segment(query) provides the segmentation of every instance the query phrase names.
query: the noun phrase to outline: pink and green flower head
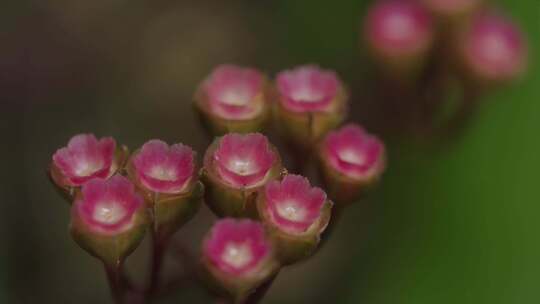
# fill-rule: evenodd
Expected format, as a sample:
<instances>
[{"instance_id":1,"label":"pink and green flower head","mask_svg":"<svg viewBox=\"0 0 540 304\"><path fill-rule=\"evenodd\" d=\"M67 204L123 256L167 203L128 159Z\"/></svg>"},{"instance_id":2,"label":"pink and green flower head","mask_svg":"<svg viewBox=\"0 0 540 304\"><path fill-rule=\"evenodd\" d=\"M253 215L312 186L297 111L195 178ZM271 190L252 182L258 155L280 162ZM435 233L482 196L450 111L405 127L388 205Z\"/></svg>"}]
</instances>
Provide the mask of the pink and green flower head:
<instances>
[{"instance_id":1,"label":"pink and green flower head","mask_svg":"<svg viewBox=\"0 0 540 304\"><path fill-rule=\"evenodd\" d=\"M315 65L306 65L297 67L293 69L280 72L277 76L276 83L278 92L280 97L279 101L283 108L289 111L302 113L309 112L313 112L328 111L332 106L333 101L337 98L341 86L341 82L335 72L329 70L325 70Z\"/></svg>"},{"instance_id":2,"label":"pink and green flower head","mask_svg":"<svg viewBox=\"0 0 540 304\"><path fill-rule=\"evenodd\" d=\"M246 188L258 185L263 182L278 159L275 150L272 149L267 139L264 135L257 133L241 134L231 133L224 136L220 139L217 147L210 157L208 166L213 166L220 178L227 184L235 188Z\"/></svg>"},{"instance_id":3,"label":"pink and green flower head","mask_svg":"<svg viewBox=\"0 0 540 304\"><path fill-rule=\"evenodd\" d=\"M264 79L260 72L255 69L241 67L233 65L221 65L216 67L204 82L202 88L207 99L207 107L209 107L211 113L220 118L227 120L242 120L251 119L257 116L263 111L264 103L263 95Z\"/></svg>"},{"instance_id":4,"label":"pink and green flower head","mask_svg":"<svg viewBox=\"0 0 540 304\"><path fill-rule=\"evenodd\" d=\"M54 166L59 170L62 177L62 182L69 186L79 186L91 179L96 178L109 178L117 169L114 160L115 155L116 143L114 139L110 137L105 137L98 140L93 134L80 134L71 138L67 146L56 151L52 157Z\"/></svg>"},{"instance_id":5,"label":"pink and green flower head","mask_svg":"<svg viewBox=\"0 0 540 304\"><path fill-rule=\"evenodd\" d=\"M271 245L265 234L263 226L258 222L246 219L240 220L226 218L215 223L205 240L203 246L203 254L205 258L215 269L224 274L239 277L249 276L258 272L264 267L265 263L271 256Z\"/></svg>"},{"instance_id":6,"label":"pink and green flower head","mask_svg":"<svg viewBox=\"0 0 540 304\"><path fill-rule=\"evenodd\" d=\"M136 194L134 186L128 179L120 175L116 175L107 180L103 179L95 178L89 181L82 186L81 194L76 201L72 210L81 221L87 229L95 233L107 235L117 235L131 228L134 223L135 213L144 208L142 197Z\"/></svg>"},{"instance_id":7,"label":"pink and green flower head","mask_svg":"<svg viewBox=\"0 0 540 304\"><path fill-rule=\"evenodd\" d=\"M367 133L363 128L355 124L349 124L335 131L329 133L322 144L322 156L325 162L335 171L344 176L352 179L363 180L370 179L375 176L380 174L384 170L385 162L385 149L383 143L376 137Z\"/></svg>"},{"instance_id":8,"label":"pink and green flower head","mask_svg":"<svg viewBox=\"0 0 540 304\"><path fill-rule=\"evenodd\" d=\"M457 16L462 15L466 13L471 12L481 4L485 0L420 0L428 9L436 14L446 16Z\"/></svg>"},{"instance_id":9,"label":"pink and green flower head","mask_svg":"<svg viewBox=\"0 0 540 304\"><path fill-rule=\"evenodd\" d=\"M428 12L421 6L413 1L384 0L376 3L369 9L364 28L367 40L371 48L376 52L383 56L392 58L397 57L399 58L413 56L421 54L430 46L433 38L432 20Z\"/></svg>"},{"instance_id":10,"label":"pink and green flower head","mask_svg":"<svg viewBox=\"0 0 540 304\"><path fill-rule=\"evenodd\" d=\"M527 49L526 42L520 30L510 21L500 16L490 13L483 13L475 17L468 30L461 45L465 62L470 69L480 78L490 80L502 80L511 79L518 75L522 72L526 65Z\"/></svg>"},{"instance_id":11,"label":"pink and green flower head","mask_svg":"<svg viewBox=\"0 0 540 304\"><path fill-rule=\"evenodd\" d=\"M264 212L271 225L289 234L301 234L306 232L320 220L321 216L321 211L326 201L326 195L324 191L317 187L312 187L306 178L298 175L289 174L284 177L282 181L273 181L267 184L262 195L264 195Z\"/></svg>"},{"instance_id":12,"label":"pink and green flower head","mask_svg":"<svg viewBox=\"0 0 540 304\"><path fill-rule=\"evenodd\" d=\"M154 139L146 142L138 152L133 157L132 162L137 179L143 187L150 191L160 193L180 193L186 190L195 173L194 152L190 147L179 143L170 146L163 141Z\"/></svg>"}]
</instances>

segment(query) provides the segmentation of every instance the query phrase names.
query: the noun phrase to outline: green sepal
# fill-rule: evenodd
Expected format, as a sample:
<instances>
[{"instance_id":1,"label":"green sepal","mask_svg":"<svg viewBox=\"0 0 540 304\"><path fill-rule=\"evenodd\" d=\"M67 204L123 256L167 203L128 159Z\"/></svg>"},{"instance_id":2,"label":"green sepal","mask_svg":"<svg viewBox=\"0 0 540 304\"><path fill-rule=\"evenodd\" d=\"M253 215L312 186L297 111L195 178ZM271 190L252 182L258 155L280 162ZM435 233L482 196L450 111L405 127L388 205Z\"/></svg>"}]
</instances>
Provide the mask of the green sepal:
<instances>
[{"instance_id":1,"label":"green sepal","mask_svg":"<svg viewBox=\"0 0 540 304\"><path fill-rule=\"evenodd\" d=\"M76 243L90 254L97 258L110 267L115 267L123 262L138 246L144 237L147 228L149 224L149 217L146 208L141 208L134 213L130 227L124 231L116 234L110 234L92 230L80 217L77 212L72 212L70 227L70 232ZM73 204L72 209L77 208L77 204Z\"/></svg>"}]
</instances>

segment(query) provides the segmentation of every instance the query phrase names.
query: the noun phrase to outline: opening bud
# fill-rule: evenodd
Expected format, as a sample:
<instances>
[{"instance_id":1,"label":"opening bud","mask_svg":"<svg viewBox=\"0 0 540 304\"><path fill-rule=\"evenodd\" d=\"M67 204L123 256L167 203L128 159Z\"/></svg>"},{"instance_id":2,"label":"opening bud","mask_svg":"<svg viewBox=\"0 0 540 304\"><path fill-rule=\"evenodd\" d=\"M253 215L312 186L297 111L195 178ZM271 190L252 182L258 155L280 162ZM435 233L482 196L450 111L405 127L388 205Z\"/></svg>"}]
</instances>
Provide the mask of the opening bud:
<instances>
[{"instance_id":1,"label":"opening bud","mask_svg":"<svg viewBox=\"0 0 540 304\"><path fill-rule=\"evenodd\" d=\"M258 197L257 204L260 217L267 227L276 247L276 253L281 263L286 264L291 264L312 255L319 243L321 234L329 223L333 203L327 199L326 194L323 190L317 187L312 187L305 177L289 174L280 181L272 181L267 184Z\"/></svg>"},{"instance_id":2,"label":"opening bud","mask_svg":"<svg viewBox=\"0 0 540 304\"><path fill-rule=\"evenodd\" d=\"M265 234L263 226L258 222L246 219L238 220L229 218L220 220L214 224L203 243L202 261L211 280L218 289L227 293L237 302L241 302L252 290L276 273L279 266L273 257L272 244Z\"/></svg>"},{"instance_id":3,"label":"opening bud","mask_svg":"<svg viewBox=\"0 0 540 304\"><path fill-rule=\"evenodd\" d=\"M276 148L272 146L264 135L257 133L241 134L231 133L215 139L206 152L204 161L203 176L204 182L207 188L205 200L211 209L219 216L244 217L251 217L256 215L254 199L257 191L269 181L279 176L282 172L281 162Z\"/></svg>"},{"instance_id":4,"label":"opening bud","mask_svg":"<svg viewBox=\"0 0 540 304\"><path fill-rule=\"evenodd\" d=\"M319 149L319 158L322 175L331 197L335 202L342 203L352 202L360 193L368 187L376 183L384 171L386 164L386 157L384 144L376 137L367 133L363 128L355 124L349 124L339 129L329 133L322 143Z\"/></svg>"},{"instance_id":5,"label":"opening bud","mask_svg":"<svg viewBox=\"0 0 540 304\"><path fill-rule=\"evenodd\" d=\"M430 50L433 43L433 23L430 14L420 5L412 1L385 0L376 2L369 10L364 25L364 34L367 44L373 55L386 73L400 78L407 77L417 72L423 65L427 59L427 54Z\"/></svg>"},{"instance_id":6,"label":"opening bud","mask_svg":"<svg viewBox=\"0 0 540 304\"><path fill-rule=\"evenodd\" d=\"M86 182L94 178L108 178L118 171L122 169L128 156L127 146L118 147L115 140L111 137L105 137L98 140L94 134L79 134L72 137L69 141L67 146L57 150L52 157L52 162L49 168L49 175L51 180L63 196L71 203L76 191Z\"/></svg>"},{"instance_id":7,"label":"opening bud","mask_svg":"<svg viewBox=\"0 0 540 304\"><path fill-rule=\"evenodd\" d=\"M202 184L197 179L195 167L195 153L190 147L179 143L170 146L163 141L154 139L147 142L138 150L133 153L127 165L127 171L130 178L135 184L143 195L148 206L153 210L154 222L154 230L161 237L167 237L175 232L195 215L200 206L204 190Z\"/></svg>"},{"instance_id":8,"label":"opening bud","mask_svg":"<svg viewBox=\"0 0 540 304\"><path fill-rule=\"evenodd\" d=\"M457 44L458 48L458 52L462 61L466 72L471 79L482 84L494 84L512 80L521 74L525 70L527 59L527 44L525 38L520 30L509 20L493 13L485 12L475 16L471 22L469 27L462 33Z\"/></svg>"},{"instance_id":9,"label":"opening bud","mask_svg":"<svg viewBox=\"0 0 540 304\"><path fill-rule=\"evenodd\" d=\"M203 81L195 95L195 105L199 112L203 122L211 132L212 134L219 135L231 132L238 132L242 133L253 132L262 130L270 116L270 107L266 99L266 78L256 69L248 68L232 65L220 65L214 69L210 75Z\"/></svg>"},{"instance_id":10,"label":"opening bud","mask_svg":"<svg viewBox=\"0 0 540 304\"><path fill-rule=\"evenodd\" d=\"M72 212L70 229L74 240L84 249L110 266L115 266L122 262L139 244L143 237L149 221L142 197L136 193L134 185L126 178L120 175L116 175L107 180L96 178L85 183L72 206Z\"/></svg>"},{"instance_id":11,"label":"opening bud","mask_svg":"<svg viewBox=\"0 0 540 304\"><path fill-rule=\"evenodd\" d=\"M327 132L341 123L345 116L347 93L336 73L332 71L322 69L315 65L307 65L280 72L276 78L277 100L277 118L282 132L293 144L304 147L310 147Z\"/></svg>"}]
</instances>

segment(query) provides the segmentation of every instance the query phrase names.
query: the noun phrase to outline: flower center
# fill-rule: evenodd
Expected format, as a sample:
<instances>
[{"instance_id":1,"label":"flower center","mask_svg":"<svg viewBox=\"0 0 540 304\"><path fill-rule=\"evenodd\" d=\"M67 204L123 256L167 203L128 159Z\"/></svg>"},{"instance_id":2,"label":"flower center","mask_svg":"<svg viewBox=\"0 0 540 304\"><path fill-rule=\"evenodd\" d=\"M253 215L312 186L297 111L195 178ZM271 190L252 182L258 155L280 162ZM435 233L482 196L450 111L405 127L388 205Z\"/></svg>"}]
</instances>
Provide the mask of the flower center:
<instances>
[{"instance_id":1,"label":"flower center","mask_svg":"<svg viewBox=\"0 0 540 304\"><path fill-rule=\"evenodd\" d=\"M85 160L78 162L75 171L78 177L79 176L89 176L91 175L102 168L103 164L102 165L102 161L92 161Z\"/></svg>"},{"instance_id":2,"label":"flower center","mask_svg":"<svg viewBox=\"0 0 540 304\"><path fill-rule=\"evenodd\" d=\"M484 37L483 42L482 50L486 59L495 62L504 60L512 57L512 50L505 39L500 35L496 33L489 33Z\"/></svg>"},{"instance_id":3,"label":"flower center","mask_svg":"<svg viewBox=\"0 0 540 304\"><path fill-rule=\"evenodd\" d=\"M232 243L227 244L223 253L221 257L224 262L231 266L235 268L241 268L245 266L252 261L253 257L250 247L245 243L234 243L230 242Z\"/></svg>"},{"instance_id":4,"label":"flower center","mask_svg":"<svg viewBox=\"0 0 540 304\"><path fill-rule=\"evenodd\" d=\"M257 170L257 168L253 161L248 159L235 158L230 161L228 165L229 169L239 175L249 175L255 173Z\"/></svg>"},{"instance_id":5,"label":"flower center","mask_svg":"<svg viewBox=\"0 0 540 304\"><path fill-rule=\"evenodd\" d=\"M153 178L164 181L174 181L178 178L177 177L175 170L161 166L157 165L159 166L154 166L150 171L149 175Z\"/></svg>"},{"instance_id":6,"label":"flower center","mask_svg":"<svg viewBox=\"0 0 540 304\"><path fill-rule=\"evenodd\" d=\"M365 164L366 160L366 158L364 154L360 152L350 148L342 150L341 150L338 155L341 160L345 162L357 165L361 165Z\"/></svg>"},{"instance_id":7,"label":"flower center","mask_svg":"<svg viewBox=\"0 0 540 304\"><path fill-rule=\"evenodd\" d=\"M221 93L220 97L220 101L224 104L234 106L244 106L248 105L251 99L251 95L248 89L242 86L239 87L226 89L225 91Z\"/></svg>"},{"instance_id":8,"label":"flower center","mask_svg":"<svg viewBox=\"0 0 540 304\"><path fill-rule=\"evenodd\" d=\"M388 39L395 40L404 40L413 35L414 29L414 23L412 19L407 15L402 12L394 12L388 16L384 25L384 31Z\"/></svg>"},{"instance_id":9,"label":"flower center","mask_svg":"<svg viewBox=\"0 0 540 304\"><path fill-rule=\"evenodd\" d=\"M291 221L300 221L304 219L306 215L306 213L305 209L300 206L299 205L296 201L292 200L288 200L277 205L276 208L279 215L284 218Z\"/></svg>"},{"instance_id":10,"label":"flower center","mask_svg":"<svg viewBox=\"0 0 540 304\"><path fill-rule=\"evenodd\" d=\"M110 225L115 224L120 221L124 217L125 217L127 213L126 209L116 202L105 202L98 205L94 210L93 216L94 220L95 220L104 224L108 224Z\"/></svg>"},{"instance_id":11,"label":"flower center","mask_svg":"<svg viewBox=\"0 0 540 304\"><path fill-rule=\"evenodd\" d=\"M310 87L307 85L303 85L292 92L291 96L293 100L300 102L311 103L315 103L320 101L322 100L324 96L323 95L320 91L314 90Z\"/></svg>"}]
</instances>

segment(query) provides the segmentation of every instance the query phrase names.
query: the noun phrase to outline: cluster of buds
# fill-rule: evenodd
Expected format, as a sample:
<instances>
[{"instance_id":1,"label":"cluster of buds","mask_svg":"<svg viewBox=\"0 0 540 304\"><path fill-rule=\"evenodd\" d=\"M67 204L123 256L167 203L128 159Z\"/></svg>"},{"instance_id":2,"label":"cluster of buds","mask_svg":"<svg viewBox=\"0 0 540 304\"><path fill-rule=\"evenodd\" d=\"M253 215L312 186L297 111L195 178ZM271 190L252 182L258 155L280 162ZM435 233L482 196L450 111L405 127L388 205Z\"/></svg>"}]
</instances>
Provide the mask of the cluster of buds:
<instances>
[{"instance_id":1,"label":"cluster of buds","mask_svg":"<svg viewBox=\"0 0 540 304\"><path fill-rule=\"evenodd\" d=\"M49 174L54 184L72 204L71 231L76 242L91 254L104 262L108 269L120 269L126 257L136 249L148 230L153 235L154 255L163 253L173 234L195 215L203 200L219 219L210 230L203 242L200 265L208 286L237 303L247 302L253 291L276 276L281 268L307 259L320 248L323 233L331 221L332 210L353 201L378 180L385 168L385 149L381 141L354 123L336 130L344 119L347 100L344 86L336 73L312 65L279 72L273 85L256 69L224 65L216 68L197 90L195 105L205 125L216 137L205 151L202 167L197 169L195 152L189 146L179 143L171 145L155 138L130 154L125 146L118 147L112 138L97 139L93 134L74 135L67 147L59 149L53 156ZM289 173L285 168L279 151L261 131L268 127L271 116L279 123L281 133L288 142L296 142L298 147L311 149L319 165L320 179L329 192L315 186L304 176ZM155 288L151 278L148 294L152 295Z\"/></svg>"},{"instance_id":2,"label":"cluster of buds","mask_svg":"<svg viewBox=\"0 0 540 304\"><path fill-rule=\"evenodd\" d=\"M453 60L458 63L454 66L459 68L455 72L478 84L492 84L515 79L524 70L527 54L527 49L525 39L520 31L511 21L496 13L482 0L380 0L375 2L368 12L364 26L365 41L382 68L388 73L405 78L409 78L420 71L434 56L441 61Z\"/></svg>"},{"instance_id":3,"label":"cluster of buds","mask_svg":"<svg viewBox=\"0 0 540 304\"><path fill-rule=\"evenodd\" d=\"M195 95L195 106L200 114L203 123L212 135L222 135L230 132L245 133L265 131L270 125L269 121L274 120L280 132L288 142L304 150L310 150L330 130L338 126L345 119L347 99L347 93L343 84L335 72L323 69L315 65L307 65L298 67L278 73L274 82L270 82L261 72L253 68L247 68L231 65L221 65L216 68L201 84Z\"/></svg>"},{"instance_id":4,"label":"cluster of buds","mask_svg":"<svg viewBox=\"0 0 540 304\"><path fill-rule=\"evenodd\" d=\"M151 140L130 155L125 145L118 149L115 140L109 137L98 140L93 134L81 134L73 137L66 147L59 149L54 155L48 172L52 182L71 205L71 219L70 230L75 241L84 249L103 262L108 272L115 272L115 277L119 276L124 261L138 246L149 229L155 237L155 242L166 243L174 232L195 215L202 201L203 193L203 184L199 182L195 161L195 154L191 148L182 144L168 145L160 140Z\"/></svg>"}]
</instances>

